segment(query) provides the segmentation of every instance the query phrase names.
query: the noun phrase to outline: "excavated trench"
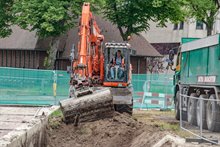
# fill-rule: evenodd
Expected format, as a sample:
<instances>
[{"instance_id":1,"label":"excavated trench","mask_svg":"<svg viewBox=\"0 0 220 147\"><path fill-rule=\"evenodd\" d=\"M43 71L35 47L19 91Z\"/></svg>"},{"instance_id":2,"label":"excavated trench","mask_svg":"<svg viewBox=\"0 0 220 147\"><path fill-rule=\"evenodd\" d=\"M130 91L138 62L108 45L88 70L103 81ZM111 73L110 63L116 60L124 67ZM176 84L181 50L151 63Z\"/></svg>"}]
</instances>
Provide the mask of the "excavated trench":
<instances>
[{"instance_id":1,"label":"excavated trench","mask_svg":"<svg viewBox=\"0 0 220 147\"><path fill-rule=\"evenodd\" d=\"M0 126L0 146L3 147L59 147L104 147L102 146L111 147L142 147L151 146L163 138L166 134L166 132L162 131L161 132L159 127L141 123L134 119L128 114L121 114L117 112L113 112L113 117L103 119L95 120L97 121L79 123L79 125L75 126L71 124L66 125L63 121L63 117L61 111L56 108L21 107L0 107L1 112L0 115L1 119ZM6 129L9 132L5 132ZM4 132L2 130L5 128Z\"/></svg>"},{"instance_id":2,"label":"excavated trench","mask_svg":"<svg viewBox=\"0 0 220 147\"><path fill-rule=\"evenodd\" d=\"M91 122L81 123L77 127L71 124L67 125L63 123L61 117L54 117L50 118L48 123L46 132L47 140L47 147L72 147L74 144L74 147L104 147L102 146L111 147L141 147L152 146L160 140L165 136L166 136L167 132L160 131L160 128L141 123L134 119L130 116L126 114L120 114L115 111L113 118L108 118L95 121Z\"/></svg>"},{"instance_id":3,"label":"excavated trench","mask_svg":"<svg viewBox=\"0 0 220 147\"><path fill-rule=\"evenodd\" d=\"M171 134L166 131L161 130L160 126L140 122L135 119L131 116L127 114L121 114L117 112L114 112L113 117L103 119L95 120L97 121L79 123L79 125L75 126L71 124L66 125L63 121L63 117L61 111L57 110L57 108L21 108L23 107L13 108L9 107L7 108L0 108L1 111L0 116L1 118L0 127L6 127L4 128L9 132L5 132L0 128L0 146L3 147L71 147L104 147L102 146L111 147L150 147L154 145L163 139L167 134ZM171 142L170 143L168 139L164 141L165 146L170 146Z\"/></svg>"}]
</instances>

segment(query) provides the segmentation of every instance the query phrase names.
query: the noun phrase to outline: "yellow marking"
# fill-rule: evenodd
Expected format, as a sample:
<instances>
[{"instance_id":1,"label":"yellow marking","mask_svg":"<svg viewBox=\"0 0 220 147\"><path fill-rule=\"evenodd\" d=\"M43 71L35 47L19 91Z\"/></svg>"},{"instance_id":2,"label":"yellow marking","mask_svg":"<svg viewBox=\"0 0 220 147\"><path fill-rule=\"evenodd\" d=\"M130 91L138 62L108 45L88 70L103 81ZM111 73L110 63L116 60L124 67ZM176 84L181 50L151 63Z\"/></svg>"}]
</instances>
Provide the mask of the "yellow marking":
<instances>
[{"instance_id":1,"label":"yellow marking","mask_svg":"<svg viewBox=\"0 0 220 147\"><path fill-rule=\"evenodd\" d=\"M53 83L53 95L56 96L56 94L57 84L55 83Z\"/></svg>"},{"instance_id":2,"label":"yellow marking","mask_svg":"<svg viewBox=\"0 0 220 147\"><path fill-rule=\"evenodd\" d=\"M176 71L180 71L180 65L177 65L176 67Z\"/></svg>"}]
</instances>

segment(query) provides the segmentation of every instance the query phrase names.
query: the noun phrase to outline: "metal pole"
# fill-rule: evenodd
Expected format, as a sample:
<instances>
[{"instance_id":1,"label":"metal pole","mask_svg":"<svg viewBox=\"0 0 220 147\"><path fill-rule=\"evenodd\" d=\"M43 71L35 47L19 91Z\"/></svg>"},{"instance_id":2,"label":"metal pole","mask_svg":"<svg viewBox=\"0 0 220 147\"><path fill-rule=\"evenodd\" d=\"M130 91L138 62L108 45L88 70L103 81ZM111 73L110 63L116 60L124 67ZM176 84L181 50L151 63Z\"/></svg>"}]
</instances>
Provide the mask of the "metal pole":
<instances>
[{"instance_id":1,"label":"metal pole","mask_svg":"<svg viewBox=\"0 0 220 147\"><path fill-rule=\"evenodd\" d=\"M57 74L55 69L53 72L54 73L53 82L53 94L55 101L54 99L55 106L57 103L57 98L56 100L57 96L56 98L57 94Z\"/></svg>"},{"instance_id":2,"label":"metal pole","mask_svg":"<svg viewBox=\"0 0 220 147\"><path fill-rule=\"evenodd\" d=\"M169 70L166 71L165 82L164 80L165 84L164 82L165 87L165 91L164 104L164 109L167 110L168 109L167 102L167 96L166 98L167 94L168 80L168 75L167 77L168 71Z\"/></svg>"},{"instance_id":3,"label":"metal pole","mask_svg":"<svg viewBox=\"0 0 220 147\"><path fill-rule=\"evenodd\" d=\"M199 99L200 105L200 135L202 138L202 131L203 125L202 120L203 122L202 118L203 120L202 115L202 111L203 107L202 106L203 98L201 98Z\"/></svg>"},{"instance_id":4,"label":"metal pole","mask_svg":"<svg viewBox=\"0 0 220 147\"><path fill-rule=\"evenodd\" d=\"M147 92L150 92L150 88L151 82L152 81L148 80L147 87Z\"/></svg>"},{"instance_id":5,"label":"metal pole","mask_svg":"<svg viewBox=\"0 0 220 147\"><path fill-rule=\"evenodd\" d=\"M182 95L181 97L182 93L181 92L182 90L180 88L180 101L179 102L180 106L179 104L180 114L180 126L182 129Z\"/></svg>"}]
</instances>

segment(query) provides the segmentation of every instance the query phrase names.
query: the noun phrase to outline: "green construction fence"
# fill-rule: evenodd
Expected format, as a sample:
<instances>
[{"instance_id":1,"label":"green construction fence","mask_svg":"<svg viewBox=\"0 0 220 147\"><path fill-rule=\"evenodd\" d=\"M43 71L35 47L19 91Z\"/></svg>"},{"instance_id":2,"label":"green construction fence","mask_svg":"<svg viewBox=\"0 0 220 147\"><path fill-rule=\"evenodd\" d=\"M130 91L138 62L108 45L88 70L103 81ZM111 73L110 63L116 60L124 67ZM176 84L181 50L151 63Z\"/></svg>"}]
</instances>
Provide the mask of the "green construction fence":
<instances>
[{"instance_id":1,"label":"green construction fence","mask_svg":"<svg viewBox=\"0 0 220 147\"><path fill-rule=\"evenodd\" d=\"M60 100L68 98L69 84L69 74L65 71L43 70L16 68L0 67L0 105L56 105ZM170 105L165 104L166 99L163 97L172 97L173 93L172 75L164 74L133 74L132 79L132 83L134 91L133 93L134 101L134 108L141 109L170 107L171 109L173 106L172 99L168 101L172 103L171 107ZM154 102L151 105L150 101Z\"/></svg>"}]
</instances>

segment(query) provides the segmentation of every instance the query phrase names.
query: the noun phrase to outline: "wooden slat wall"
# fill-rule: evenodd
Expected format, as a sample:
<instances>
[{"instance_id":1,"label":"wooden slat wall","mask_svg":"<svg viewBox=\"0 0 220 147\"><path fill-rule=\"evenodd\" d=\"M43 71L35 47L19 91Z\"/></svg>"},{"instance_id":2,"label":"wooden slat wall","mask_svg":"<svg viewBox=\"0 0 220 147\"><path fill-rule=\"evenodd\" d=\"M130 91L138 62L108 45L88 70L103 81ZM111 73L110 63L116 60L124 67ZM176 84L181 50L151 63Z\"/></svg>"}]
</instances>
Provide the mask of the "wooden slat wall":
<instances>
[{"instance_id":1,"label":"wooden slat wall","mask_svg":"<svg viewBox=\"0 0 220 147\"><path fill-rule=\"evenodd\" d=\"M44 65L45 56L46 58L47 54L46 51L28 50L0 50L0 67L14 67L21 68L40 69L45 69L43 63ZM145 74L147 70L146 69L146 57L142 57L132 56L131 58L131 62L133 69L133 71L132 72L136 74ZM70 66L70 61L67 59L58 59L56 62L56 67L54 67L58 70L67 70L67 66Z\"/></svg>"},{"instance_id":2,"label":"wooden slat wall","mask_svg":"<svg viewBox=\"0 0 220 147\"><path fill-rule=\"evenodd\" d=\"M10 67L25 68L38 69L36 68L43 69L44 69L43 63L46 56L47 55L45 51L27 50L0 50L0 67Z\"/></svg>"},{"instance_id":3,"label":"wooden slat wall","mask_svg":"<svg viewBox=\"0 0 220 147\"><path fill-rule=\"evenodd\" d=\"M147 68L146 61L146 57L132 56L131 58L132 70L133 68L132 73L137 74L146 74Z\"/></svg>"}]
</instances>

